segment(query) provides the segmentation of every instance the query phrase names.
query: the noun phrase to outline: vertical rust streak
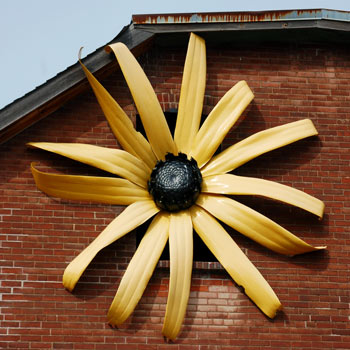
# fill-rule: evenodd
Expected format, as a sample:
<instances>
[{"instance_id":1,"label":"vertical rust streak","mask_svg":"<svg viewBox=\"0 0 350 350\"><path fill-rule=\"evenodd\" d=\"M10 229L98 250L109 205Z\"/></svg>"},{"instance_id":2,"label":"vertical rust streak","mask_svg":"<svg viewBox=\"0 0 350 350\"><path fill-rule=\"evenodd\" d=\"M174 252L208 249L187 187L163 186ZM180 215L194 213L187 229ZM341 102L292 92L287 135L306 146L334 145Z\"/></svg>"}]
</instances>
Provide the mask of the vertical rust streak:
<instances>
[{"instance_id":1,"label":"vertical rust streak","mask_svg":"<svg viewBox=\"0 0 350 350\"><path fill-rule=\"evenodd\" d=\"M244 12L219 12L197 13L188 13L166 14L147 14L133 15L132 19L134 24L173 24L180 23L184 24L189 23L208 23L231 22L254 22L275 21L284 20L291 14L295 13L295 19L307 15L305 14L313 15L320 11L320 9L311 9L309 10L292 10L270 11Z\"/></svg>"}]
</instances>

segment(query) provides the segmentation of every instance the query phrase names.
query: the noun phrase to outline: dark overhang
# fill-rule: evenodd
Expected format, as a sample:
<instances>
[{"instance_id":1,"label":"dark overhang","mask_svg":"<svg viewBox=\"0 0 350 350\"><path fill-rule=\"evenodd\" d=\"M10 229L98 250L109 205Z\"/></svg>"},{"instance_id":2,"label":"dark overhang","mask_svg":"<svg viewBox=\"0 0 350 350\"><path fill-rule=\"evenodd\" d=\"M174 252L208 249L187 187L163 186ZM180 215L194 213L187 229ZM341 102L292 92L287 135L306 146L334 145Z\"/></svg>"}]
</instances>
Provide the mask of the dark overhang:
<instances>
[{"instance_id":1,"label":"dark overhang","mask_svg":"<svg viewBox=\"0 0 350 350\"><path fill-rule=\"evenodd\" d=\"M201 13L165 14L145 14L133 15L132 22L137 30L144 30L156 34L158 44L162 46L181 44L181 33L187 33L191 31L199 33L206 39L207 44L218 45L233 42L249 43L254 42L317 42L350 43L350 12L321 9L313 9L311 10L293 10L250 12ZM185 43L188 39L182 39Z\"/></svg>"},{"instance_id":2,"label":"dark overhang","mask_svg":"<svg viewBox=\"0 0 350 350\"><path fill-rule=\"evenodd\" d=\"M159 46L168 46L185 45L187 41L189 32L196 32L205 37L208 45L218 45L230 42L261 42L268 41L315 42L350 43L350 12L321 9L312 10L293 10L277 11L243 12L201 13L167 14L133 15L131 24L125 27L111 42L122 41L138 56L147 50L152 42L156 42ZM85 77L78 62L34 90L0 110L0 143L4 142L39 120L56 110L66 102L88 88ZM103 47L86 57L83 61L93 73L100 77L107 74L118 66L112 56L106 53Z\"/></svg>"}]
</instances>

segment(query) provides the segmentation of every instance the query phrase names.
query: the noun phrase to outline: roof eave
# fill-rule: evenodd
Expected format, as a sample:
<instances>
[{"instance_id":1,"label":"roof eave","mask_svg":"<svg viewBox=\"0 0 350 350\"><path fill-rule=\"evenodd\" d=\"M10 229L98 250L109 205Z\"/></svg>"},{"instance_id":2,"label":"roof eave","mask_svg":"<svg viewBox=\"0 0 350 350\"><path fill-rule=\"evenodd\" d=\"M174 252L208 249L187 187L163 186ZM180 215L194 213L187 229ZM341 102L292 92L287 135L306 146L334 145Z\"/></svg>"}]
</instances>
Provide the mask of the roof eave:
<instances>
[{"instance_id":1,"label":"roof eave","mask_svg":"<svg viewBox=\"0 0 350 350\"><path fill-rule=\"evenodd\" d=\"M132 21L135 25L150 24L155 24L160 25L165 24L203 24L208 23L212 24L219 23L260 23L269 22L292 21L328 20L336 21L349 22L350 20L350 12L327 9L309 9L297 10L290 10L253 11L241 12L206 12L202 13L150 14L137 14L132 16Z\"/></svg>"},{"instance_id":2,"label":"roof eave","mask_svg":"<svg viewBox=\"0 0 350 350\"><path fill-rule=\"evenodd\" d=\"M78 62L65 70L27 94L8 105L0 111L0 143L5 142L20 132L53 112L63 105L64 103L86 90L89 86L79 63ZM108 44L118 41L125 43L136 56L142 53L143 49L147 48L146 43L152 38L154 34L139 29L135 30L132 24L123 29L119 35ZM98 74L100 76L105 74L109 67L116 63L112 55L105 52L104 47L100 48L82 60L92 73Z\"/></svg>"},{"instance_id":3,"label":"roof eave","mask_svg":"<svg viewBox=\"0 0 350 350\"><path fill-rule=\"evenodd\" d=\"M241 12L233 12L217 13L213 12L203 13L154 14L137 14L132 16L132 22L136 28L157 33L181 32L190 30L201 31L207 31L224 30L228 31L237 30L265 30L317 28L350 31L350 12L325 9L309 9L305 10L289 10L273 11Z\"/></svg>"}]
</instances>

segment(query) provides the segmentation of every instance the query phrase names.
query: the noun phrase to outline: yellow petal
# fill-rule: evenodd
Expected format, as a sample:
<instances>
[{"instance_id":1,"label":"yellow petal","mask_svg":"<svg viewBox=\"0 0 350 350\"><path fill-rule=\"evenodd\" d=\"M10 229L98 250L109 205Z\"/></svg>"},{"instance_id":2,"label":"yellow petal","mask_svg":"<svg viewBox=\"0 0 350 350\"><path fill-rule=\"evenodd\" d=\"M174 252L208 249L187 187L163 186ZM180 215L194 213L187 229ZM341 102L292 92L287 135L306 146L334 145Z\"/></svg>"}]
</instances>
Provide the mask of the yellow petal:
<instances>
[{"instance_id":1,"label":"yellow petal","mask_svg":"<svg viewBox=\"0 0 350 350\"><path fill-rule=\"evenodd\" d=\"M191 218L187 210L170 214L169 240L170 258L170 284L165 317L163 327L162 334L169 339L175 339L179 332L185 315L190 291L193 256L193 232Z\"/></svg>"},{"instance_id":2,"label":"yellow petal","mask_svg":"<svg viewBox=\"0 0 350 350\"><path fill-rule=\"evenodd\" d=\"M191 155L197 162L201 168L213 155L228 132L254 97L252 92L245 81L240 81L225 94L208 116L197 134L192 147Z\"/></svg>"},{"instance_id":3,"label":"yellow petal","mask_svg":"<svg viewBox=\"0 0 350 350\"><path fill-rule=\"evenodd\" d=\"M123 277L115 297L108 312L108 319L110 324L115 325L120 325L130 316L140 299L150 279L167 241L169 234L169 223L168 214L163 212L158 214L153 220L131 260Z\"/></svg>"},{"instance_id":4,"label":"yellow petal","mask_svg":"<svg viewBox=\"0 0 350 350\"><path fill-rule=\"evenodd\" d=\"M97 202L102 203L121 205L128 205L140 200L151 199L148 191L136 185L125 179L105 177L82 176L62 175L52 174L41 172L34 168L35 163L32 163L31 168L37 187L42 191L51 196L65 199Z\"/></svg>"},{"instance_id":5,"label":"yellow petal","mask_svg":"<svg viewBox=\"0 0 350 350\"><path fill-rule=\"evenodd\" d=\"M84 271L89 264L99 251L123 236L143 223L157 213L159 210L154 204L153 200L146 200L134 203L129 206L115 219L97 236L95 240L76 257L67 267L63 276L63 283L64 287L71 291L75 286Z\"/></svg>"},{"instance_id":6,"label":"yellow petal","mask_svg":"<svg viewBox=\"0 0 350 350\"><path fill-rule=\"evenodd\" d=\"M316 198L304 192L285 185L280 184L275 182L256 178L245 177L228 174L221 174L203 178L202 188L202 192L220 194L243 195L253 195L262 196L280 201L301 208L314 214L322 218L324 210L324 203Z\"/></svg>"},{"instance_id":7,"label":"yellow petal","mask_svg":"<svg viewBox=\"0 0 350 350\"><path fill-rule=\"evenodd\" d=\"M274 251L282 254L291 256L322 249L326 247L314 247L303 241L273 221L252 209L238 202L223 196L207 195L201 195L197 200L196 204L200 206L217 218L234 229L262 245Z\"/></svg>"},{"instance_id":8,"label":"yellow petal","mask_svg":"<svg viewBox=\"0 0 350 350\"><path fill-rule=\"evenodd\" d=\"M233 170L252 159L262 154L297 141L304 138L318 134L311 120L306 119L272 128L256 133L249 137L233 145L212 159L202 170L202 176L208 176L218 174L222 174Z\"/></svg>"},{"instance_id":9,"label":"yellow petal","mask_svg":"<svg viewBox=\"0 0 350 350\"><path fill-rule=\"evenodd\" d=\"M156 163L156 158L148 141L144 138L142 134L136 131L130 119L115 100L90 72L80 61L82 67L91 86L111 128L118 141L124 150L142 160L151 171Z\"/></svg>"},{"instance_id":10,"label":"yellow petal","mask_svg":"<svg viewBox=\"0 0 350 350\"><path fill-rule=\"evenodd\" d=\"M72 143L56 143L36 142L32 142L27 144L27 145L49 151L69 158L95 167L123 177L134 183L146 188L147 186L147 181L150 175L150 171L145 167L142 161L125 151L117 149L113 149L86 144Z\"/></svg>"},{"instance_id":11,"label":"yellow petal","mask_svg":"<svg viewBox=\"0 0 350 350\"><path fill-rule=\"evenodd\" d=\"M198 131L201 118L205 88L206 74L206 52L205 41L200 37L192 33L191 34L187 52L180 95L177 120L174 137L178 150L183 153L188 154L190 153L192 143Z\"/></svg>"},{"instance_id":12,"label":"yellow petal","mask_svg":"<svg viewBox=\"0 0 350 350\"><path fill-rule=\"evenodd\" d=\"M278 310L282 308L281 303L268 283L237 245L230 236L214 218L204 210L195 205L190 208L192 217L193 227L197 233L237 284L243 287L246 294L268 317L273 318Z\"/></svg>"},{"instance_id":13,"label":"yellow petal","mask_svg":"<svg viewBox=\"0 0 350 350\"><path fill-rule=\"evenodd\" d=\"M116 43L108 46L114 52L132 95L143 124L147 136L153 150L158 159L164 159L167 152L176 154L176 147L172 137L162 110L156 95L147 77L136 59L129 50L123 43Z\"/></svg>"}]
</instances>

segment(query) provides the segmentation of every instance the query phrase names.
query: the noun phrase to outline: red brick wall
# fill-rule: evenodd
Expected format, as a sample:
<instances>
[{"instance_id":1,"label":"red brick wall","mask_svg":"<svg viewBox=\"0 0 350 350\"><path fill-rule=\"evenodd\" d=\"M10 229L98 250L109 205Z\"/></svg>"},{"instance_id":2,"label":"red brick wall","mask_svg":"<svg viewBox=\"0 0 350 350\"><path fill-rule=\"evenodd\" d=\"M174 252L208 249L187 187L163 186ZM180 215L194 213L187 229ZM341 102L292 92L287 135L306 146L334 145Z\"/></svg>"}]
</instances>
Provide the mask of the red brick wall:
<instances>
[{"instance_id":1,"label":"red brick wall","mask_svg":"<svg viewBox=\"0 0 350 350\"><path fill-rule=\"evenodd\" d=\"M32 161L37 162L39 168L48 171L73 174L104 174L99 171L44 151L27 149L24 144L29 141L84 142L115 148L115 140L92 94L86 93L0 147L0 173L1 281L0 348L31 349L173 349L185 350L230 349L255 349L266 347L273 349L350 349L349 302L350 227L349 176L350 53L346 47L273 45L263 47L251 46L208 50L208 77L204 112L210 111L224 93L238 80L245 79L255 93L255 99L224 142L225 147L260 130L305 118L311 118L319 131L319 136L309 138L262 156L237 169L236 173L269 179L293 186L316 196L327 204L323 221L303 211L265 199L244 197L240 200L268 216L311 244L328 246L328 250L290 258L273 253L231 230L232 236L273 287L285 308L272 320L267 319L233 282L224 269L194 269L189 303L183 329L174 345L165 343L160 333L166 305L169 272L167 268L157 268L133 316L119 330L108 327L106 314L127 265L135 250L135 233L131 233L105 249L94 260L84 274L73 293L66 291L61 284L62 274L67 264L121 211L120 207L76 202L51 198L36 189L29 167ZM169 51L154 49L140 59L165 109L177 107L185 50ZM133 119L135 112L128 90L119 72L102 82Z\"/></svg>"}]
</instances>

